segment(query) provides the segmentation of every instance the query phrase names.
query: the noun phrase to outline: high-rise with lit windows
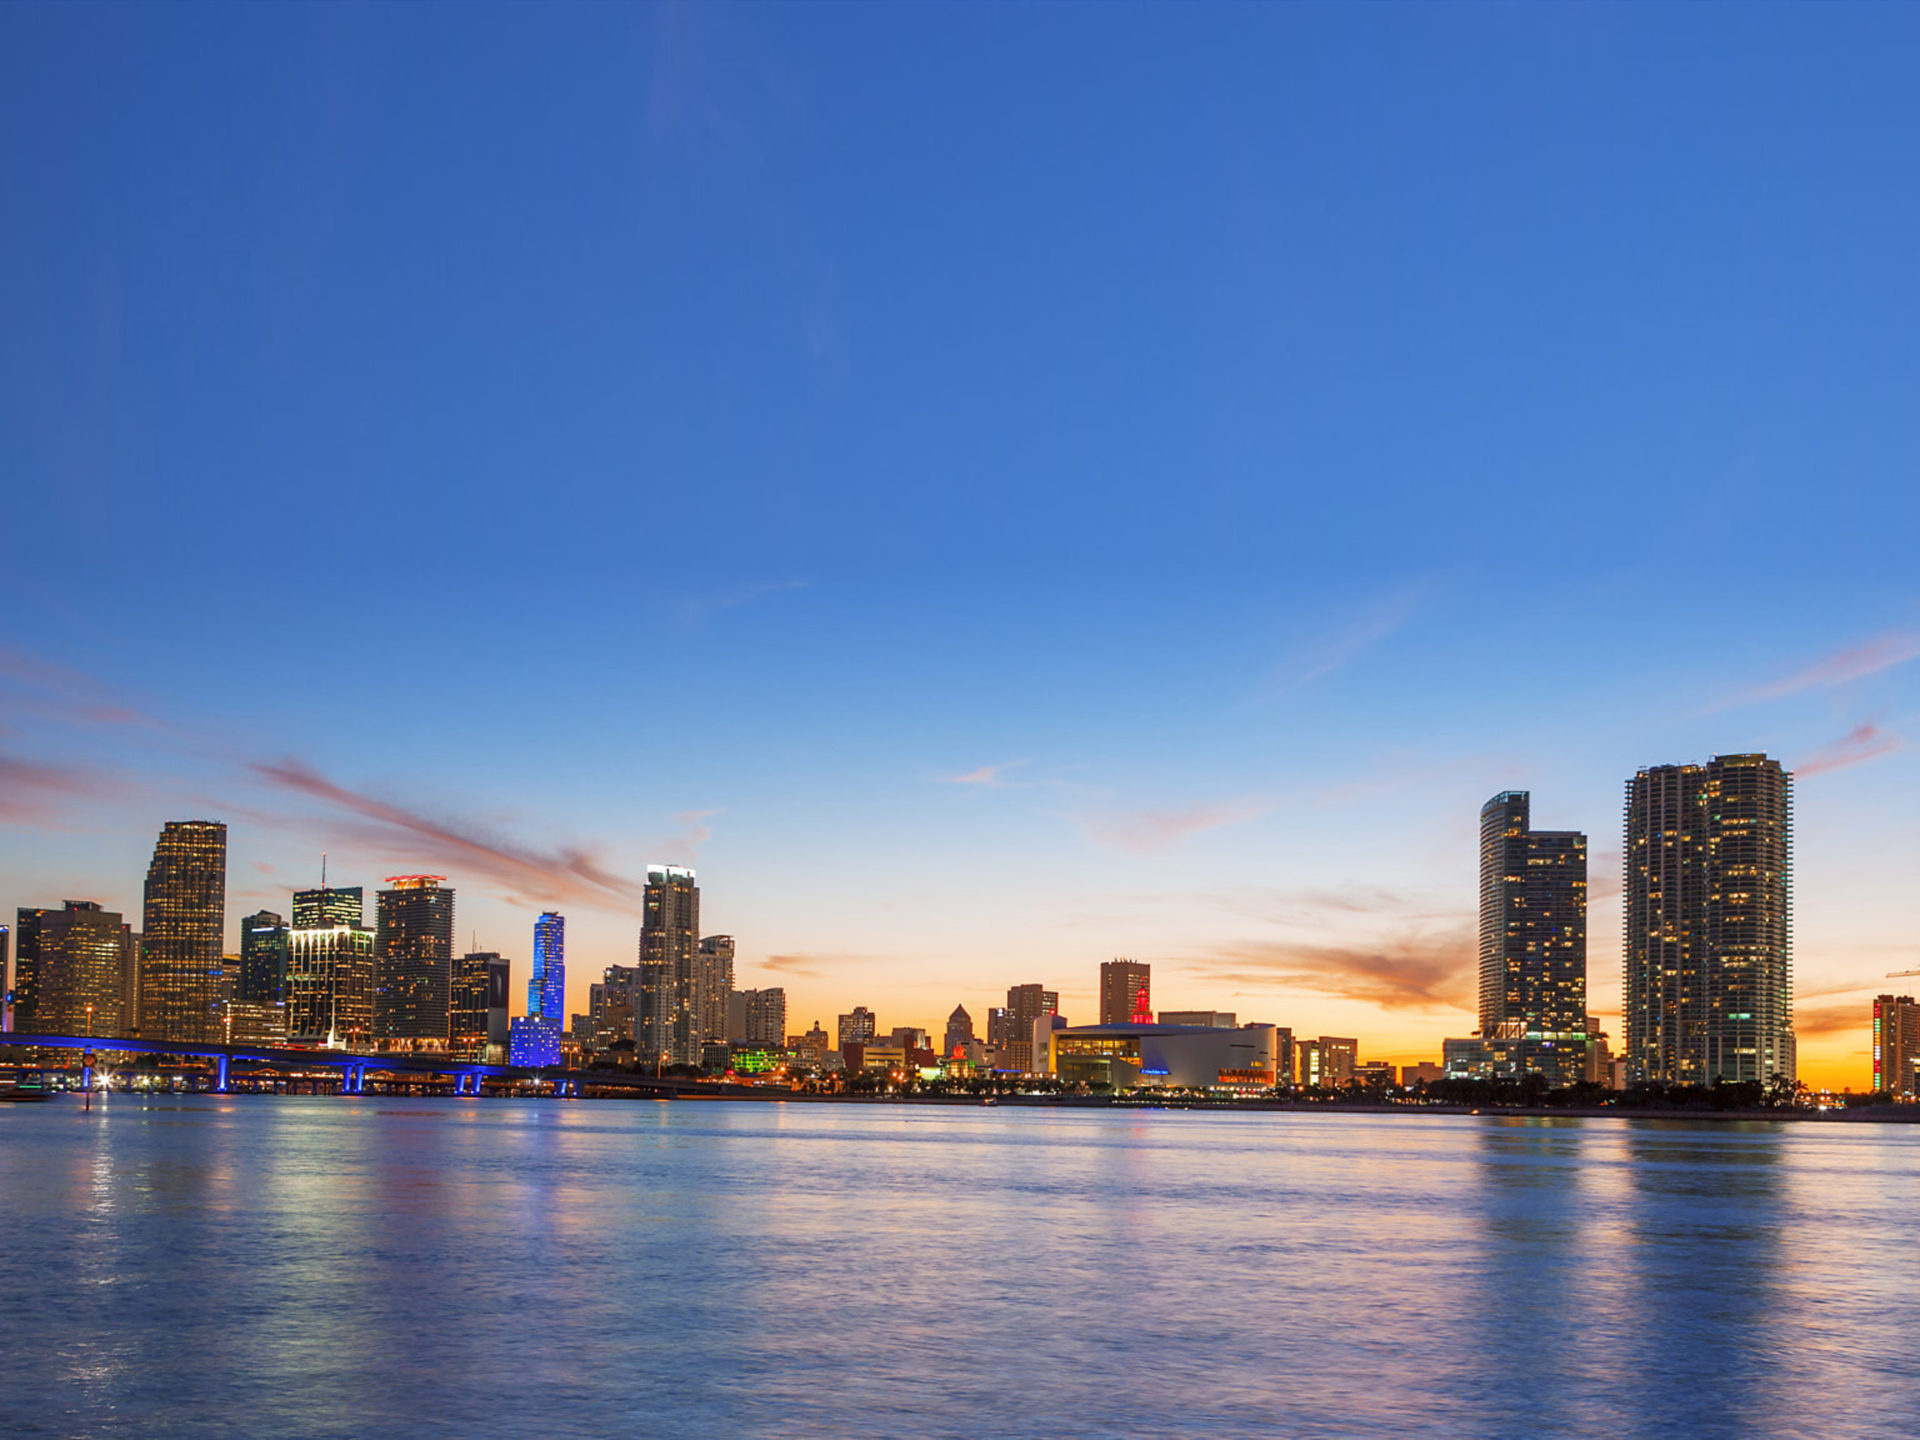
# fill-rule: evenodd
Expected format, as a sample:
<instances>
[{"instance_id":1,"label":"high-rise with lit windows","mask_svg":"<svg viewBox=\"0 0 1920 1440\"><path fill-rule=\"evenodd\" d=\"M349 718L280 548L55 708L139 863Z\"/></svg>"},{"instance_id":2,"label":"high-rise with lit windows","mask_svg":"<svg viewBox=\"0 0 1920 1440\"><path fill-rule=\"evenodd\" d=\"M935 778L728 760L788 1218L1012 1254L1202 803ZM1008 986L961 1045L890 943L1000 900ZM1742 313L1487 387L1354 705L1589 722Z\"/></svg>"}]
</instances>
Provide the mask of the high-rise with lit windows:
<instances>
[{"instance_id":1,"label":"high-rise with lit windows","mask_svg":"<svg viewBox=\"0 0 1920 1440\"><path fill-rule=\"evenodd\" d=\"M1528 792L1496 794L1480 813L1479 1012L1481 1039L1503 1043L1517 1074L1542 1073L1554 1084L1574 1084L1584 1078L1586 1046L1587 837L1580 832L1532 830Z\"/></svg>"},{"instance_id":2,"label":"high-rise with lit windows","mask_svg":"<svg viewBox=\"0 0 1920 1440\"><path fill-rule=\"evenodd\" d=\"M1871 1047L1873 1091L1889 1097L1912 1100L1916 1093L1914 1066L1920 1055L1920 1006L1913 997L1882 994L1873 1003Z\"/></svg>"},{"instance_id":3,"label":"high-rise with lit windows","mask_svg":"<svg viewBox=\"0 0 1920 1440\"><path fill-rule=\"evenodd\" d=\"M1791 775L1764 753L1717 756L1707 763L1644 768L1628 782L1625 833L1625 1057L1629 1082L1704 1084L1796 1078L1791 965Z\"/></svg>"},{"instance_id":4,"label":"high-rise with lit windows","mask_svg":"<svg viewBox=\"0 0 1920 1440\"><path fill-rule=\"evenodd\" d=\"M16 989L17 1024L21 1030L52 1034L105 1037L123 1035L128 1027L130 980L128 970L132 947L130 931L119 913L105 910L95 902L68 900L59 910L22 908L17 912L18 962Z\"/></svg>"},{"instance_id":5,"label":"high-rise with lit windows","mask_svg":"<svg viewBox=\"0 0 1920 1440\"><path fill-rule=\"evenodd\" d=\"M454 934L454 891L443 884L443 876L409 875L388 877L388 888L378 891L376 904L375 1033L380 1040L408 1044L443 1044L448 1041Z\"/></svg>"},{"instance_id":6,"label":"high-rise with lit windows","mask_svg":"<svg viewBox=\"0 0 1920 1440\"><path fill-rule=\"evenodd\" d=\"M1150 965L1122 958L1101 963L1100 972L1100 1024L1150 1023L1153 1019L1150 995Z\"/></svg>"},{"instance_id":7,"label":"high-rise with lit windows","mask_svg":"<svg viewBox=\"0 0 1920 1440\"><path fill-rule=\"evenodd\" d=\"M351 1050L369 1050L374 1042L375 931L365 926L362 887L337 887L294 892L286 972L287 1027L290 1038L301 1043L333 1043Z\"/></svg>"},{"instance_id":8,"label":"high-rise with lit windows","mask_svg":"<svg viewBox=\"0 0 1920 1440\"><path fill-rule=\"evenodd\" d=\"M694 870L682 866L648 865L639 953L641 977L639 1013L636 1022L636 1056L646 1066L697 1065L702 1060L703 1033L697 970L699 965L699 891Z\"/></svg>"},{"instance_id":9,"label":"high-rise with lit windows","mask_svg":"<svg viewBox=\"0 0 1920 1440\"><path fill-rule=\"evenodd\" d=\"M147 1038L198 1043L218 1042L225 1035L217 991L223 953L227 834L224 823L197 820L166 822L158 839L145 883L139 989L142 1034Z\"/></svg>"}]
</instances>

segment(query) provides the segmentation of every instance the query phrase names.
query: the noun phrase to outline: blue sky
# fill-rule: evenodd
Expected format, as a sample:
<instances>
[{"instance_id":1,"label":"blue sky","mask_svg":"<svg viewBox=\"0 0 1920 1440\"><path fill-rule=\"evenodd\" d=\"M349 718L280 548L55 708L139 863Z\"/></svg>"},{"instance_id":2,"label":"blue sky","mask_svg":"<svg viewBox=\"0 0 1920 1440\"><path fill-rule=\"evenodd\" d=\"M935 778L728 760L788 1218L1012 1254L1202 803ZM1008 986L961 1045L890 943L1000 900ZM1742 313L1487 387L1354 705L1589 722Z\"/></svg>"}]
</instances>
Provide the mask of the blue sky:
<instances>
[{"instance_id":1,"label":"blue sky","mask_svg":"<svg viewBox=\"0 0 1920 1440\"><path fill-rule=\"evenodd\" d=\"M1883 971L1920 963L1911 734L1920 708L1916 350L1920 17L1901 7L815 7L7 7L0 23L0 461L9 552L0 581L0 905L88 895L131 909L158 823L193 812L232 823L234 917L307 881L323 848L346 880L444 868L482 942L525 961L534 912L569 911L574 987L635 948L631 882L651 859L698 863L708 928L740 938L743 982L786 983L799 1024L866 1002L888 1023L927 1023L1037 978L1087 1014L1100 958L1151 958L1162 1003L1233 1009L1411 1060L1465 1029L1476 809L1495 789L1532 788L1537 822L1594 836L1593 998L1617 1006L1619 796L1635 766L1762 748L1800 767L1798 932L1805 1056L1859 1084L1867 998Z\"/></svg>"}]
</instances>

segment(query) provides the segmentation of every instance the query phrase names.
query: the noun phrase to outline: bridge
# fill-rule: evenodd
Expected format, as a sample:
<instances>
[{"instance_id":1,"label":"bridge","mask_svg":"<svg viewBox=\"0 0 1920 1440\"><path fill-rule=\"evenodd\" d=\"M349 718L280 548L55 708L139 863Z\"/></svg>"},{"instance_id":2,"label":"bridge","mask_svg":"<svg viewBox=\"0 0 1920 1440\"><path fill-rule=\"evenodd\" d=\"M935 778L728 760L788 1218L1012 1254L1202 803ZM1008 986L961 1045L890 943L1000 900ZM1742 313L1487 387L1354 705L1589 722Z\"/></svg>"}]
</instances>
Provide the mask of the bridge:
<instances>
[{"instance_id":1,"label":"bridge","mask_svg":"<svg viewBox=\"0 0 1920 1440\"><path fill-rule=\"evenodd\" d=\"M650 1076L630 1071L498 1066L432 1052L361 1053L334 1049L224 1044L9 1031L0 1033L0 1050L17 1047L146 1054L213 1061L216 1093L229 1093L231 1068L235 1063L258 1064L284 1070L338 1069L341 1073L342 1094L363 1094L368 1073L453 1079L455 1095L480 1095L483 1079L506 1083L533 1081L552 1084L554 1095L579 1097L588 1088L601 1092L618 1091L646 1098L768 1098L766 1087L675 1077Z\"/></svg>"}]
</instances>

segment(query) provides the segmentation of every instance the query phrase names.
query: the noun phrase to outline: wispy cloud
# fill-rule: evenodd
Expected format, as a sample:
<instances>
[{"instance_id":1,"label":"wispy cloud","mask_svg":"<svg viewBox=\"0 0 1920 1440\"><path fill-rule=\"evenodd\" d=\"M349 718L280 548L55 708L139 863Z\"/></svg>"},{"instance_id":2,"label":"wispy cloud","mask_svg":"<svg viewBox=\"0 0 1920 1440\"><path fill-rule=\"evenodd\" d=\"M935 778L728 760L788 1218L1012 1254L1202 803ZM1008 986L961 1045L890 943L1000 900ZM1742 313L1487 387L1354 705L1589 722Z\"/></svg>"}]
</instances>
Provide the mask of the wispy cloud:
<instances>
[{"instance_id":1,"label":"wispy cloud","mask_svg":"<svg viewBox=\"0 0 1920 1440\"><path fill-rule=\"evenodd\" d=\"M816 956L805 954L777 954L768 956L761 964L759 968L781 974L809 978L818 978L827 972L822 968L832 957Z\"/></svg>"},{"instance_id":2,"label":"wispy cloud","mask_svg":"<svg viewBox=\"0 0 1920 1440\"><path fill-rule=\"evenodd\" d=\"M1025 759L995 764L983 765L972 771L957 775L939 777L938 783L992 789L1005 788L1012 783L1007 777L1009 772L1028 763Z\"/></svg>"},{"instance_id":3,"label":"wispy cloud","mask_svg":"<svg viewBox=\"0 0 1920 1440\"><path fill-rule=\"evenodd\" d=\"M565 901L600 906L636 901L643 887L602 867L593 849L575 845L547 851L503 841L470 824L433 819L386 800L335 783L304 762L291 758L272 763L255 763L246 767L253 776L278 790L314 801L349 819L355 835L379 846L490 880L516 897L557 903Z\"/></svg>"},{"instance_id":4,"label":"wispy cloud","mask_svg":"<svg viewBox=\"0 0 1920 1440\"><path fill-rule=\"evenodd\" d=\"M0 706L11 712L32 714L65 722L96 726L155 726L157 722L125 703L92 677L43 660L20 650L0 648Z\"/></svg>"},{"instance_id":5,"label":"wispy cloud","mask_svg":"<svg viewBox=\"0 0 1920 1440\"><path fill-rule=\"evenodd\" d=\"M1129 853L1147 854L1165 851L1200 833L1249 821L1267 813L1271 806L1263 802L1246 800L1197 805L1175 810L1144 810L1075 817L1085 833L1093 842Z\"/></svg>"},{"instance_id":6,"label":"wispy cloud","mask_svg":"<svg viewBox=\"0 0 1920 1440\"><path fill-rule=\"evenodd\" d=\"M672 610L675 620L684 627L694 625L716 612L741 607L768 596L810 588L810 582L803 580L752 583L727 590L682 598L673 603Z\"/></svg>"},{"instance_id":7,"label":"wispy cloud","mask_svg":"<svg viewBox=\"0 0 1920 1440\"><path fill-rule=\"evenodd\" d=\"M1832 1003L1816 1006L1796 1005L1793 1016L1795 1034L1800 1038L1852 1032L1858 1034L1864 1047L1871 1037L1872 1003L1869 998L1846 1003Z\"/></svg>"},{"instance_id":8,"label":"wispy cloud","mask_svg":"<svg viewBox=\"0 0 1920 1440\"><path fill-rule=\"evenodd\" d=\"M48 823L66 801L98 797L109 789L109 780L99 771L68 766L51 765L0 755L0 823Z\"/></svg>"},{"instance_id":9,"label":"wispy cloud","mask_svg":"<svg viewBox=\"0 0 1920 1440\"><path fill-rule=\"evenodd\" d=\"M1258 987L1284 986L1398 1010L1471 1009L1475 953L1472 933L1463 927L1432 934L1401 936L1369 945L1314 944L1290 942L1250 942L1229 946L1188 963L1187 969L1212 981Z\"/></svg>"},{"instance_id":10,"label":"wispy cloud","mask_svg":"<svg viewBox=\"0 0 1920 1440\"><path fill-rule=\"evenodd\" d=\"M1888 631L1862 644L1842 649L1775 681L1735 693L1719 702L1713 709L1725 709L1780 698L1810 690L1830 688L1867 677L1920 658L1920 631Z\"/></svg>"},{"instance_id":11,"label":"wispy cloud","mask_svg":"<svg viewBox=\"0 0 1920 1440\"><path fill-rule=\"evenodd\" d=\"M1379 597L1349 616L1345 621L1303 645L1271 673L1271 694L1285 694L1302 688L1346 668L1373 647L1402 629L1411 620L1425 591L1425 586L1410 586Z\"/></svg>"},{"instance_id":12,"label":"wispy cloud","mask_svg":"<svg viewBox=\"0 0 1920 1440\"><path fill-rule=\"evenodd\" d=\"M1902 749L1905 742L1903 737L1869 722L1857 726L1842 738L1823 747L1792 767L1795 777L1800 779L1861 764Z\"/></svg>"}]
</instances>

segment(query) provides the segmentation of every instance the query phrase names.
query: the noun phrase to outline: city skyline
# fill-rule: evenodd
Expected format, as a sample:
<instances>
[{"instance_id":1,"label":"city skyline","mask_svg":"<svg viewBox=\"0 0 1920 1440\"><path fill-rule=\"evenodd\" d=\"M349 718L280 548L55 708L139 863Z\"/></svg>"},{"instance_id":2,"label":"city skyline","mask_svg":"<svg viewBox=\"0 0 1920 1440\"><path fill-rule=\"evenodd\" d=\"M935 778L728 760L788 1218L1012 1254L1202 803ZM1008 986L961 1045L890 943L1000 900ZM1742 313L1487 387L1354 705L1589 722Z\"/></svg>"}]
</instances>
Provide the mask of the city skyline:
<instances>
[{"instance_id":1,"label":"city skyline","mask_svg":"<svg viewBox=\"0 0 1920 1440\"><path fill-rule=\"evenodd\" d=\"M650 864L700 868L742 988L784 987L794 1029L862 1005L935 1032L957 1001L983 1022L1010 984L1042 981L1074 1020L1098 1015L1097 966L1122 955L1153 965L1156 1007L1259 1015L1415 1063L1477 1015L1475 812L1490 794L1524 789L1589 837L1589 1007L1623 1046L1620 784L1640 769L1764 751L1796 774L1795 981L1801 1074L1858 1086L1869 1065L1862 1015L1890 972L1920 965L1915 725L1920 720L1918 353L1905 313L1920 197L1892 182L1920 115L1906 60L1920 17L1903 10L1465 10L1124 8L1103 14L1097 48L1071 10L806 12L749 7L476 12L453 49L431 12L258 7L206 28L147 13L15 6L0 54L0 124L57 142L15 155L0 240L0 450L15 544L0 587L0 905L94 901L138 926L157 824L207 814L230 823L227 931L333 870L372 893L387 874L444 873L459 892L458 952L500 952L524 978L531 916L563 910L575 954L564 1014L633 949Z\"/></svg>"}]
</instances>

